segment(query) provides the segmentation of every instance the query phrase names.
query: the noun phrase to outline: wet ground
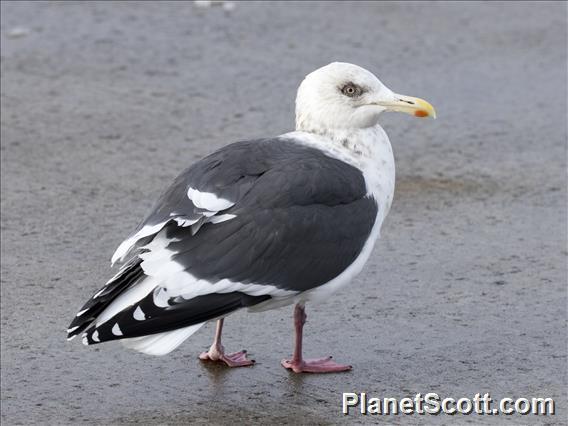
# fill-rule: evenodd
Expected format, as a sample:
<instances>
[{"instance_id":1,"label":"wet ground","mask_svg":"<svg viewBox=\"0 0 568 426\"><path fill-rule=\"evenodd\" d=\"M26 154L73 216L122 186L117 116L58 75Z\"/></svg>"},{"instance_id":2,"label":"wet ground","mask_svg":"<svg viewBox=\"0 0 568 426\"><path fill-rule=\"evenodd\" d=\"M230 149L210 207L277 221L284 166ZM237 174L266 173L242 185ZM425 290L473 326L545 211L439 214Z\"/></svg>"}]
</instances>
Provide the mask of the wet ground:
<instances>
[{"instance_id":1,"label":"wet ground","mask_svg":"<svg viewBox=\"0 0 568 426\"><path fill-rule=\"evenodd\" d=\"M1 368L2 424L283 424L383 423L390 424L490 424L563 423L566 418L566 5L562 3L481 3L237 4L233 11L217 6L202 9L190 3L1 3L2 127L1 162L2 216ZM196 359L212 338L213 326L207 326L168 357L154 358L124 350L118 343L89 348L65 340L64 330L85 299L111 275L108 261L116 246L133 228L165 185L184 167L226 143L243 138L276 135L292 129L295 89L306 73L333 60L351 61L374 71L393 91L426 98L436 106L439 118L432 122L395 114L384 116L383 123L392 140L397 162L397 193L381 239L366 269L354 283L325 304L309 306L305 353L311 356L333 354L338 361L354 364L353 372L337 375L292 375L279 366L280 359L290 354L292 345L291 308L253 315L239 312L227 321L225 345L232 350L247 348L259 363L252 368L231 370L205 366ZM558 404L555 417L513 416L395 416L378 418L341 414L341 392L363 392L380 397L402 397L429 392L456 398L488 392L494 397L554 397Z\"/></svg>"}]
</instances>

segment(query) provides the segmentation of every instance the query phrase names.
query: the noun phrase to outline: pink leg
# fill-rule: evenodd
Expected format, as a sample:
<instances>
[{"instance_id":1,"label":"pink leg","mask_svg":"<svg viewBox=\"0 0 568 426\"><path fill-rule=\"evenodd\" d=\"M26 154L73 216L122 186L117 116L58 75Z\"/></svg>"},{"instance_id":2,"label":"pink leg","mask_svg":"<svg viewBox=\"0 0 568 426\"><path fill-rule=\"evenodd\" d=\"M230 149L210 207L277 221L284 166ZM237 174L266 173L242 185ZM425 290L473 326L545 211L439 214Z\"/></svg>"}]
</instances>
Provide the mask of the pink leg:
<instances>
[{"instance_id":1,"label":"pink leg","mask_svg":"<svg viewBox=\"0 0 568 426\"><path fill-rule=\"evenodd\" d=\"M282 360L281 364L286 368L290 369L296 373L308 372L311 373L319 373L338 372L351 370L352 366L348 365L337 364L333 361L331 356L323 358L311 359L303 359L302 352L303 327L307 319L304 306L298 303L295 307L294 312L295 338L295 346L293 356L291 360Z\"/></svg>"},{"instance_id":2,"label":"pink leg","mask_svg":"<svg viewBox=\"0 0 568 426\"><path fill-rule=\"evenodd\" d=\"M230 367L240 367L253 365L256 361L247 359L246 354L246 350L229 354L225 354L223 345L221 343L221 337L224 319L222 318L217 321L216 332L214 341L208 352L203 352L199 358L204 361L206 360L218 362L223 362Z\"/></svg>"}]
</instances>

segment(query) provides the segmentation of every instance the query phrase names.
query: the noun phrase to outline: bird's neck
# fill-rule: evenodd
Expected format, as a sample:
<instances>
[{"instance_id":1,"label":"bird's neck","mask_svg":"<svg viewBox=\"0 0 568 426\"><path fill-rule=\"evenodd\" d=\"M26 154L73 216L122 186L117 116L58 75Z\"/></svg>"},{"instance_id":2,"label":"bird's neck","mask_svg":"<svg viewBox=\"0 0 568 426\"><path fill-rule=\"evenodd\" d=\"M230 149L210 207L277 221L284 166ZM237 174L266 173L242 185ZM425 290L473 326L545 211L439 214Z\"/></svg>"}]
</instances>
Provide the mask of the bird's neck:
<instances>
[{"instance_id":1,"label":"bird's neck","mask_svg":"<svg viewBox=\"0 0 568 426\"><path fill-rule=\"evenodd\" d=\"M302 134L312 143L316 145L325 151L330 151L339 154L343 157L347 156L346 160L359 164L377 161L381 160L381 157L392 157L392 149L387 135L380 125L376 125L372 127L355 129L324 129L316 131L298 131L293 133Z\"/></svg>"}]
</instances>

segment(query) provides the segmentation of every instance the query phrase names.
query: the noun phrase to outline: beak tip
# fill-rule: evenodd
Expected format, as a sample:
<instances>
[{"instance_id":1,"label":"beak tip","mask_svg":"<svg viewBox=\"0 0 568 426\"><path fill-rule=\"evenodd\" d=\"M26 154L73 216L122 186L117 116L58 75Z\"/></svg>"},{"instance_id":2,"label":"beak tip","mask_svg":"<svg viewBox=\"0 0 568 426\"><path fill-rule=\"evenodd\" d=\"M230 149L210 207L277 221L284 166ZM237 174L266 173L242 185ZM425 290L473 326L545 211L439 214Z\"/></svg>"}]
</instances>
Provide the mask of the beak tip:
<instances>
[{"instance_id":1,"label":"beak tip","mask_svg":"<svg viewBox=\"0 0 568 426\"><path fill-rule=\"evenodd\" d=\"M395 99L393 100L381 103L381 102L375 103L384 107L386 111L395 111L402 112L421 118L430 118L436 119L437 117L434 107L428 102L422 99L414 97L395 94Z\"/></svg>"}]
</instances>

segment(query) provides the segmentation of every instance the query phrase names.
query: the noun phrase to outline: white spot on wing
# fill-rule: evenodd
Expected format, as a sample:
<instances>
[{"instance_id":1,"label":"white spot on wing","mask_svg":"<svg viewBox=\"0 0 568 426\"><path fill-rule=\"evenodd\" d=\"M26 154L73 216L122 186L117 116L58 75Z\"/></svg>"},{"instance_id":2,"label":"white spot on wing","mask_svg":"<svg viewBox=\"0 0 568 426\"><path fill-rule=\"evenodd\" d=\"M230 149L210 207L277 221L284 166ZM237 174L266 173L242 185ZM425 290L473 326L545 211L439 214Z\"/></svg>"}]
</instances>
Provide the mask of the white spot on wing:
<instances>
[{"instance_id":1,"label":"white spot on wing","mask_svg":"<svg viewBox=\"0 0 568 426\"><path fill-rule=\"evenodd\" d=\"M102 289L97 292L93 297L93 299L98 298L107 288L106 284Z\"/></svg>"},{"instance_id":2,"label":"white spot on wing","mask_svg":"<svg viewBox=\"0 0 568 426\"><path fill-rule=\"evenodd\" d=\"M207 192L201 192L190 187L187 192L188 197L196 207L208 211L201 214L206 217L213 215L234 205L234 202L218 197L215 194ZM169 218L168 220L154 225L146 225L133 235L122 242L112 256L111 263L113 264L120 260L123 260L138 241L143 238L157 233L173 218ZM175 217L172 219L177 222L179 226L185 227L195 224L198 220L181 217Z\"/></svg>"},{"instance_id":3,"label":"white spot on wing","mask_svg":"<svg viewBox=\"0 0 568 426\"><path fill-rule=\"evenodd\" d=\"M154 304L158 307L163 308L169 306L168 299L169 301L170 297L167 293L167 290L163 288L159 288L154 294L153 299Z\"/></svg>"},{"instance_id":4,"label":"white spot on wing","mask_svg":"<svg viewBox=\"0 0 568 426\"><path fill-rule=\"evenodd\" d=\"M140 306L138 306L134 312L133 315L134 319L138 321L142 321L146 319L146 317Z\"/></svg>"},{"instance_id":5,"label":"white spot on wing","mask_svg":"<svg viewBox=\"0 0 568 426\"><path fill-rule=\"evenodd\" d=\"M82 310L77 313L76 316L77 317L81 316L82 315L89 310L88 308L83 310Z\"/></svg>"},{"instance_id":6,"label":"white spot on wing","mask_svg":"<svg viewBox=\"0 0 568 426\"><path fill-rule=\"evenodd\" d=\"M137 241L143 238L154 234L160 231L168 221L160 223L153 225L146 225L132 236L123 241L119 246L113 255L111 261L112 264L119 260L122 260L128 253Z\"/></svg>"},{"instance_id":7,"label":"white spot on wing","mask_svg":"<svg viewBox=\"0 0 568 426\"><path fill-rule=\"evenodd\" d=\"M165 231L162 231L148 244L142 248L148 251L138 255L143 261L141 267L147 275L154 275L147 272L149 271L154 271L157 269L168 268L172 257L176 252L168 248L170 243L180 241L178 238L167 238Z\"/></svg>"},{"instance_id":8,"label":"white spot on wing","mask_svg":"<svg viewBox=\"0 0 568 426\"><path fill-rule=\"evenodd\" d=\"M118 336L122 336L123 334L120 328L118 323L115 323L115 324L111 330L113 335Z\"/></svg>"},{"instance_id":9,"label":"white spot on wing","mask_svg":"<svg viewBox=\"0 0 568 426\"><path fill-rule=\"evenodd\" d=\"M93 341L98 342L100 342L98 330L95 330L92 335L91 337Z\"/></svg>"},{"instance_id":10,"label":"white spot on wing","mask_svg":"<svg viewBox=\"0 0 568 426\"><path fill-rule=\"evenodd\" d=\"M221 214L223 215L213 216L208 219L208 223L209 222L213 224L222 223L222 222L230 220L236 217L236 215L232 214Z\"/></svg>"},{"instance_id":11,"label":"white spot on wing","mask_svg":"<svg viewBox=\"0 0 568 426\"><path fill-rule=\"evenodd\" d=\"M224 210L234 205L234 202L221 198L217 197L217 195L213 193L207 192L202 192L197 190L190 187L187 193L188 198L191 200L196 207L214 212Z\"/></svg>"}]
</instances>

